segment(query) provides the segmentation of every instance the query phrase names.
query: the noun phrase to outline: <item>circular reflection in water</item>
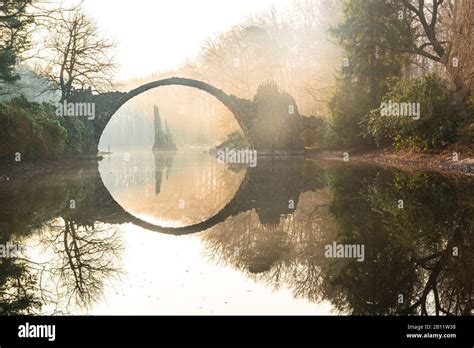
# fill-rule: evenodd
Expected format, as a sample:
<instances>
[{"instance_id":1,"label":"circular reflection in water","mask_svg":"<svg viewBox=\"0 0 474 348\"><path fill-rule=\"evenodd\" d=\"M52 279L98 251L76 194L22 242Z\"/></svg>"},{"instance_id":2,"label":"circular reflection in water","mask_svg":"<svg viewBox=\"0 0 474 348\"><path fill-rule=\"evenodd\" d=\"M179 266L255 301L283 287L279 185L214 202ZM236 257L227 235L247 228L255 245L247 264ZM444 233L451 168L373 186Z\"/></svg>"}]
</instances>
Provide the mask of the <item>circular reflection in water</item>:
<instances>
[{"instance_id":1,"label":"circular reflection in water","mask_svg":"<svg viewBox=\"0 0 474 348\"><path fill-rule=\"evenodd\" d=\"M235 172L228 169L227 165L218 163L214 157L201 151L193 150L175 153L157 153L147 149L138 149L130 152L117 152L104 158L99 165L99 171L105 186L117 203L128 212L138 218L150 223L166 227L179 227L191 225L205 220L213 216L230 201L238 189L245 174L245 169Z\"/></svg>"}]
</instances>

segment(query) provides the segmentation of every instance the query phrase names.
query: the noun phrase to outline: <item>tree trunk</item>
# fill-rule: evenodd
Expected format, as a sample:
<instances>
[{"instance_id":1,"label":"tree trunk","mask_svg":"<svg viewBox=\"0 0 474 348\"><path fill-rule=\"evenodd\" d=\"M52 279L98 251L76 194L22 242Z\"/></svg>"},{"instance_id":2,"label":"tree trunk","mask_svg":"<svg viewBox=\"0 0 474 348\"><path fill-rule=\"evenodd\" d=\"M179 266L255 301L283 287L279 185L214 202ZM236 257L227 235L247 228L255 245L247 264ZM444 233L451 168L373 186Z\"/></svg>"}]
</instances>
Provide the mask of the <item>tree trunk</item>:
<instances>
[{"instance_id":1,"label":"tree trunk","mask_svg":"<svg viewBox=\"0 0 474 348\"><path fill-rule=\"evenodd\" d=\"M454 92L454 96L458 105L465 106L469 98L472 94L472 90L474 74L474 20L474 0L457 0L455 3L452 42L447 53L447 58L445 62L447 71L449 75L451 86Z\"/></svg>"}]
</instances>

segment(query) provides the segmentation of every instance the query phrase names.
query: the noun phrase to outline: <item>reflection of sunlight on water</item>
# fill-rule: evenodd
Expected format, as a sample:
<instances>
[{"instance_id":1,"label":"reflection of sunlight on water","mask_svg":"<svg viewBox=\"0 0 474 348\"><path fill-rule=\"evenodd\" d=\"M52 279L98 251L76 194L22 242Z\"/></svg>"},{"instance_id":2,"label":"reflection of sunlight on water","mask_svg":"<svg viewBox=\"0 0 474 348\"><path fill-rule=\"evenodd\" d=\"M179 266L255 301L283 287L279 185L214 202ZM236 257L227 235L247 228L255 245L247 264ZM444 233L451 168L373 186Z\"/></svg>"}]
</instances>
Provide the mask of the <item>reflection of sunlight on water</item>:
<instances>
[{"instance_id":1,"label":"reflection of sunlight on water","mask_svg":"<svg viewBox=\"0 0 474 348\"><path fill-rule=\"evenodd\" d=\"M141 314L146 315L158 314L173 315L183 314L187 315L218 314L222 315L241 314L257 315L268 314L282 314L331 315L331 305L325 301L316 305L305 299L295 299L291 290L284 288L277 290L271 289L264 283L256 282L232 267L219 265L202 256L207 253L206 247L199 236L187 236L177 237L151 232L130 224L125 224L120 227L126 248L123 254L124 276L122 281L113 283L106 291L105 296L91 310L90 314L99 315Z\"/></svg>"},{"instance_id":2,"label":"reflection of sunlight on water","mask_svg":"<svg viewBox=\"0 0 474 348\"><path fill-rule=\"evenodd\" d=\"M201 221L229 200L233 190L217 192L225 187L239 188L238 209L217 224L195 235L179 237L152 232L129 223L103 186L95 165L58 171L44 177L27 178L0 188L0 232L23 248L18 259L1 262L0 277L11 301L34 313L53 314L338 314L402 314L406 312L394 295L409 291L414 294L409 303L420 303L414 314L422 313L423 305L433 315L435 301L431 293L421 302L436 263L440 272L435 284L444 303L452 303L456 315L473 312L469 299L472 280L472 194L472 182L457 182L438 175L416 174L375 168L335 166L306 161L303 170L294 159L260 162L255 171L248 171L242 186L240 175L246 172L230 173L225 180L213 171L212 158L197 154L198 159L182 158L174 164L168 180L163 172L160 194L155 194L154 166L139 156L131 155L132 163L121 166L121 156L115 157L116 165L106 159L99 164L110 192L123 193L131 213L154 224L169 226L189 225L187 217ZM334 241L366 245L366 262L325 257L325 246ZM395 197L410 197L412 203L400 214L393 204ZM70 300L77 291L76 283L80 283L83 295L80 304ZM181 199L181 193L189 193L185 207L179 209L174 198ZM450 254L453 243L460 247L458 256L440 257ZM147 198L140 189L151 187L151 195ZM288 209L289 198L295 201L294 212ZM150 204L157 195L161 206ZM71 198L77 202L73 210L70 205ZM80 268L83 272L79 278L76 271Z\"/></svg>"},{"instance_id":3,"label":"reflection of sunlight on water","mask_svg":"<svg viewBox=\"0 0 474 348\"><path fill-rule=\"evenodd\" d=\"M227 166L219 165L214 157L206 153L194 152L182 152L174 154L160 153L154 153L147 148L140 151L130 152L128 161L124 160L123 154L114 154L99 163L99 169L103 182L116 201L120 205L127 211L137 217L143 217L145 221L168 227L179 227L194 224L205 220L217 212L231 200L238 188L245 174L245 170L236 173L229 170Z\"/></svg>"},{"instance_id":4,"label":"reflection of sunlight on water","mask_svg":"<svg viewBox=\"0 0 474 348\"><path fill-rule=\"evenodd\" d=\"M239 314L260 315L295 314L318 315L331 315L331 304L325 301L315 304L305 299L294 298L291 290L283 287L277 290L269 287L263 282L256 281L231 266L224 266L203 256L209 253L202 239L197 235L180 237L170 236L148 231L127 222L117 228L125 247L120 256L120 276L105 279L103 293L95 298L89 307L70 303L61 284L65 280L47 271L57 267L57 258L50 244L46 242L51 236L51 231L47 229L32 235L21 244L25 246L24 256L46 267L41 273L44 294L51 301L43 306L41 313L108 315L151 315L155 314L176 315L203 315L216 314L224 315ZM153 222L165 224L166 220L154 220ZM140 218L150 218L141 214Z\"/></svg>"},{"instance_id":5,"label":"reflection of sunlight on water","mask_svg":"<svg viewBox=\"0 0 474 348\"><path fill-rule=\"evenodd\" d=\"M131 224L124 224L120 227L126 246L123 262L127 280L115 283L111 289L106 290L105 301L100 301L92 310L93 314L307 314L332 314L330 304L325 301L316 304L305 299L295 298L292 290L283 285L277 289L249 276L245 270L217 261L223 257L218 251L215 258L208 257L211 250L206 241L210 231L194 236L174 237L148 231ZM141 153L131 154L129 162L123 161L121 155L111 156L102 165L101 174L107 188L119 204L131 214L149 223L166 227L180 227L203 221L213 215L232 199L245 174L245 170L236 173L229 170L226 166L218 165L213 157L200 153L180 153L170 156L145 151ZM222 230L224 240L225 230L229 226L225 223L214 228ZM183 208L178 205L181 200L185 203Z\"/></svg>"}]
</instances>

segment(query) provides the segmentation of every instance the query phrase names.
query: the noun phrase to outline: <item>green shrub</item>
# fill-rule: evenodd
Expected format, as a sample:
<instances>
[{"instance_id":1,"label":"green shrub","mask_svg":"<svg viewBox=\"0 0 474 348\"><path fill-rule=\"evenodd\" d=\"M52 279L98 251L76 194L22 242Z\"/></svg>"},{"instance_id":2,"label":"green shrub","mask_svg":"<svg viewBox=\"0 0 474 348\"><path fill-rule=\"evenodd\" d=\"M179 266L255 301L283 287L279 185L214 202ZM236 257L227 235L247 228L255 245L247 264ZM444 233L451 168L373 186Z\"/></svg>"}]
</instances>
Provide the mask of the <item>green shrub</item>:
<instances>
[{"instance_id":1,"label":"green shrub","mask_svg":"<svg viewBox=\"0 0 474 348\"><path fill-rule=\"evenodd\" d=\"M63 151L67 133L65 128L61 126L60 121L54 114L54 108L50 105L31 102L27 101L25 97L20 97L4 102L0 102L0 158L5 158L10 157L12 160L18 151L21 155L22 159L53 159L58 157Z\"/></svg>"},{"instance_id":2,"label":"green shrub","mask_svg":"<svg viewBox=\"0 0 474 348\"><path fill-rule=\"evenodd\" d=\"M61 117L60 120L61 124L67 131L67 136L65 144L64 153L70 155L74 155L81 154L85 152L84 147L87 142L87 139L92 136L88 131L84 123L83 119L76 117Z\"/></svg>"},{"instance_id":3,"label":"green shrub","mask_svg":"<svg viewBox=\"0 0 474 348\"><path fill-rule=\"evenodd\" d=\"M474 142L474 122L467 124L458 130L458 140L460 144L464 146L469 147L473 150Z\"/></svg>"},{"instance_id":4,"label":"green shrub","mask_svg":"<svg viewBox=\"0 0 474 348\"><path fill-rule=\"evenodd\" d=\"M364 132L364 137L370 140L374 140L378 147L392 146L396 149L413 148L422 150L443 148L453 143L456 137L457 131L464 121L457 109L449 92L444 86L444 82L433 74L415 79L394 81L394 86L383 98L382 103L420 103L420 119L417 120L409 116L381 116L382 107L373 110L362 119L360 125Z\"/></svg>"},{"instance_id":5,"label":"green shrub","mask_svg":"<svg viewBox=\"0 0 474 348\"><path fill-rule=\"evenodd\" d=\"M305 121L301 137L306 148L307 147L319 146L325 144L325 137L327 125L327 118L320 116L312 116L310 117L305 117L304 119Z\"/></svg>"},{"instance_id":6,"label":"green shrub","mask_svg":"<svg viewBox=\"0 0 474 348\"><path fill-rule=\"evenodd\" d=\"M457 132L457 136L455 146L456 151L461 151L467 154L474 155L474 95L471 95L469 99L465 102L466 120L460 127Z\"/></svg>"},{"instance_id":7,"label":"green shrub","mask_svg":"<svg viewBox=\"0 0 474 348\"><path fill-rule=\"evenodd\" d=\"M227 139L215 148L218 150L220 149L231 148L242 149L251 147L250 146L247 140L244 135L240 132L239 131L235 131L227 135Z\"/></svg>"},{"instance_id":8,"label":"green shrub","mask_svg":"<svg viewBox=\"0 0 474 348\"><path fill-rule=\"evenodd\" d=\"M468 121L463 127L459 129L458 134L458 140L460 144L468 148L472 151L474 151L474 95L470 97L467 103L467 107Z\"/></svg>"},{"instance_id":9,"label":"green shrub","mask_svg":"<svg viewBox=\"0 0 474 348\"><path fill-rule=\"evenodd\" d=\"M368 111L372 109L373 105L364 92L356 83L352 83L348 80L340 80L338 84L337 90L329 103L329 107L331 112L331 116L328 120L325 137L327 146L339 148L344 147L355 147L367 145L367 139L363 137L363 132L360 125L360 121Z\"/></svg>"}]
</instances>

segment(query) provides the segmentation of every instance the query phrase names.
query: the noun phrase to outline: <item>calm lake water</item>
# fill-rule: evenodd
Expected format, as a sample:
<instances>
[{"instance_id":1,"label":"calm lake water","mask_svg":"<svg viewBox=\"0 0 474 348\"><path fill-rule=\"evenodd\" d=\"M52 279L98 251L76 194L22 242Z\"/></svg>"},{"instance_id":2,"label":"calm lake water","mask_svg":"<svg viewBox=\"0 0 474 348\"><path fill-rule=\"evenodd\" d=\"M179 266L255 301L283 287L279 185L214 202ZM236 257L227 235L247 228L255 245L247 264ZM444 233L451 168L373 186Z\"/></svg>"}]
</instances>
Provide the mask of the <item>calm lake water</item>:
<instances>
[{"instance_id":1,"label":"calm lake water","mask_svg":"<svg viewBox=\"0 0 474 348\"><path fill-rule=\"evenodd\" d=\"M79 164L75 167L26 178L13 178L0 184L0 244L11 243L22 247L18 255L0 261L0 313L7 314L358 314L364 315L409 314L473 314L474 286L474 181L421 172L406 172L351 163L307 160L301 157L259 157L256 167L221 164L213 157L199 150L168 154L139 150L105 156L102 161ZM358 246L363 255L327 254L337 245Z\"/></svg>"}]
</instances>

